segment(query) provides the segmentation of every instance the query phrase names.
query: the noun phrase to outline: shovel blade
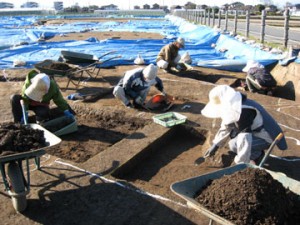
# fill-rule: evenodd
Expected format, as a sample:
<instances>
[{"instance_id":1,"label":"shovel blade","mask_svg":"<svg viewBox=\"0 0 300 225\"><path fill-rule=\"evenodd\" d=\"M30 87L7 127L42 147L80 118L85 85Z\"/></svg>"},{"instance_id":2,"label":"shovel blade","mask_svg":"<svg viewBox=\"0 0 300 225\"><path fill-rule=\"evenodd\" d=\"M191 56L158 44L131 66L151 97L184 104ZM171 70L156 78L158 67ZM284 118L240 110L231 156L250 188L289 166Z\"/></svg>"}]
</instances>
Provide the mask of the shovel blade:
<instances>
[{"instance_id":1,"label":"shovel blade","mask_svg":"<svg viewBox=\"0 0 300 225\"><path fill-rule=\"evenodd\" d=\"M201 164L205 161L205 158L202 156L200 157L194 161L194 164L197 166Z\"/></svg>"}]
</instances>

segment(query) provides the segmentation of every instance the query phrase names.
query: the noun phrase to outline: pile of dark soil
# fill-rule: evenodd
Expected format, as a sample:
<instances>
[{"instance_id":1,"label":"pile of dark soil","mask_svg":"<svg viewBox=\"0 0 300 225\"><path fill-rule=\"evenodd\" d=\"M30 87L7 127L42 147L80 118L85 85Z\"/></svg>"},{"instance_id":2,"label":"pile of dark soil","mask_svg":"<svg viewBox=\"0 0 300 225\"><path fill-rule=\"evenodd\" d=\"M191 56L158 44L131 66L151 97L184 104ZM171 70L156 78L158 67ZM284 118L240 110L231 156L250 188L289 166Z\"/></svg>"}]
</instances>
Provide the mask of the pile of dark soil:
<instances>
[{"instance_id":1,"label":"pile of dark soil","mask_svg":"<svg viewBox=\"0 0 300 225\"><path fill-rule=\"evenodd\" d=\"M252 168L248 168L227 176L209 182L205 188L199 191L200 194L194 199L214 213L236 224L256 224L295 224L298 218L300 213L295 210L300 204L299 196L284 188L280 182L272 178L270 174L264 170Z\"/></svg>"},{"instance_id":2,"label":"pile of dark soil","mask_svg":"<svg viewBox=\"0 0 300 225\"><path fill-rule=\"evenodd\" d=\"M71 69L72 68L68 65L64 63L55 62L55 63L50 64L44 67L46 68L56 70L66 71Z\"/></svg>"},{"instance_id":3,"label":"pile of dark soil","mask_svg":"<svg viewBox=\"0 0 300 225\"><path fill-rule=\"evenodd\" d=\"M34 129L29 126L12 123L5 123L0 125L0 154L2 155L6 155L15 153L24 152L41 148L46 146L46 142L44 136L44 131L36 129Z\"/></svg>"}]
</instances>

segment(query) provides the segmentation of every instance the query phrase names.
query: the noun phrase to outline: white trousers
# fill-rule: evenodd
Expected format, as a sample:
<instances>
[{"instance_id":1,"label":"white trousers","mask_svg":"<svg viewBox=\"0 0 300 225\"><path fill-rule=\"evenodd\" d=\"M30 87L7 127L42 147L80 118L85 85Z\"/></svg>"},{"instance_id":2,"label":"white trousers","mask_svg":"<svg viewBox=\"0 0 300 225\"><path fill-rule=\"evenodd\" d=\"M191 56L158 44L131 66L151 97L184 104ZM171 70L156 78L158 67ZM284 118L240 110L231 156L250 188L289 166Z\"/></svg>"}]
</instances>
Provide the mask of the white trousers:
<instances>
[{"instance_id":1,"label":"white trousers","mask_svg":"<svg viewBox=\"0 0 300 225\"><path fill-rule=\"evenodd\" d=\"M157 66L162 69L167 69L169 64L167 61L161 59L161 61L160 59L157 63ZM181 56L179 53L175 59L174 58L174 63L178 64L177 63L181 60Z\"/></svg>"}]
</instances>

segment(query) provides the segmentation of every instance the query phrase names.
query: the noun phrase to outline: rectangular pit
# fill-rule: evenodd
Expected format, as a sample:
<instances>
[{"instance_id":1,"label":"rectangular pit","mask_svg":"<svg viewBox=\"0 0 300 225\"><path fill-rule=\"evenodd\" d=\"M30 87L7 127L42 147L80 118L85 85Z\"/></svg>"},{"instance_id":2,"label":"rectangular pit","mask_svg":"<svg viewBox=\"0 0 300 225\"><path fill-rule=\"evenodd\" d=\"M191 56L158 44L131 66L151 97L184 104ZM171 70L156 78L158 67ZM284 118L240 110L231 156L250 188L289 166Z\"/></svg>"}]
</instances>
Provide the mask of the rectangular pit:
<instances>
[{"instance_id":1,"label":"rectangular pit","mask_svg":"<svg viewBox=\"0 0 300 225\"><path fill-rule=\"evenodd\" d=\"M165 134L157 139L136 155L114 171L111 175L117 178L133 181L149 182L155 185L161 185L169 187L172 182L174 182L183 177L188 177L197 174L197 168L194 164L195 159L201 156L202 145L205 143L207 131L185 125L180 125L173 127Z\"/></svg>"}]
</instances>

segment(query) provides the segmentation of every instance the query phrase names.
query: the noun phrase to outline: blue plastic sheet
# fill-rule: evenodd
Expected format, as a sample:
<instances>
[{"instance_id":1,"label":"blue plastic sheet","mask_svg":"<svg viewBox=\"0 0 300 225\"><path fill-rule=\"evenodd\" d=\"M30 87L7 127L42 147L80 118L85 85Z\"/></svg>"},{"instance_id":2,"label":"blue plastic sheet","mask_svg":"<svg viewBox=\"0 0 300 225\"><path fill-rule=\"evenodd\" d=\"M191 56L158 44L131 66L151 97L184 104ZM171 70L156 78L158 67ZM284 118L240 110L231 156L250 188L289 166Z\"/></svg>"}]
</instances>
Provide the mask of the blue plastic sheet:
<instances>
[{"instance_id":1,"label":"blue plastic sheet","mask_svg":"<svg viewBox=\"0 0 300 225\"><path fill-rule=\"evenodd\" d=\"M0 68L12 68L15 60L26 61L25 68L31 68L37 63L46 59L58 60L63 50L92 54L99 57L104 54L110 51L118 51L114 54L122 56L106 62L104 66L129 65L134 64L134 60L138 54L142 56L146 64L155 63L156 56L163 46L174 41L179 36L185 38L186 42L185 48L180 50L180 54L188 52L193 60L192 65L210 68L233 71L241 71L249 59L253 59L258 61L264 65L268 65L278 61L281 56L269 53L241 42L228 35L221 34L213 29L205 26L196 25L188 22L184 19L173 16L167 16L164 18L157 18L149 20L125 20L121 22L114 21L96 22L77 22L66 24L60 24L33 26L40 17L16 17L2 18L0 26ZM166 37L160 40L146 39L133 40L113 39L98 40L92 36L95 31L102 32L121 31L158 33ZM82 41L68 41L54 42L46 41L57 35L67 35L72 32L87 32L91 32L91 36L88 40ZM107 55L103 60L113 56ZM40 42L42 38L46 42Z\"/></svg>"}]
</instances>

